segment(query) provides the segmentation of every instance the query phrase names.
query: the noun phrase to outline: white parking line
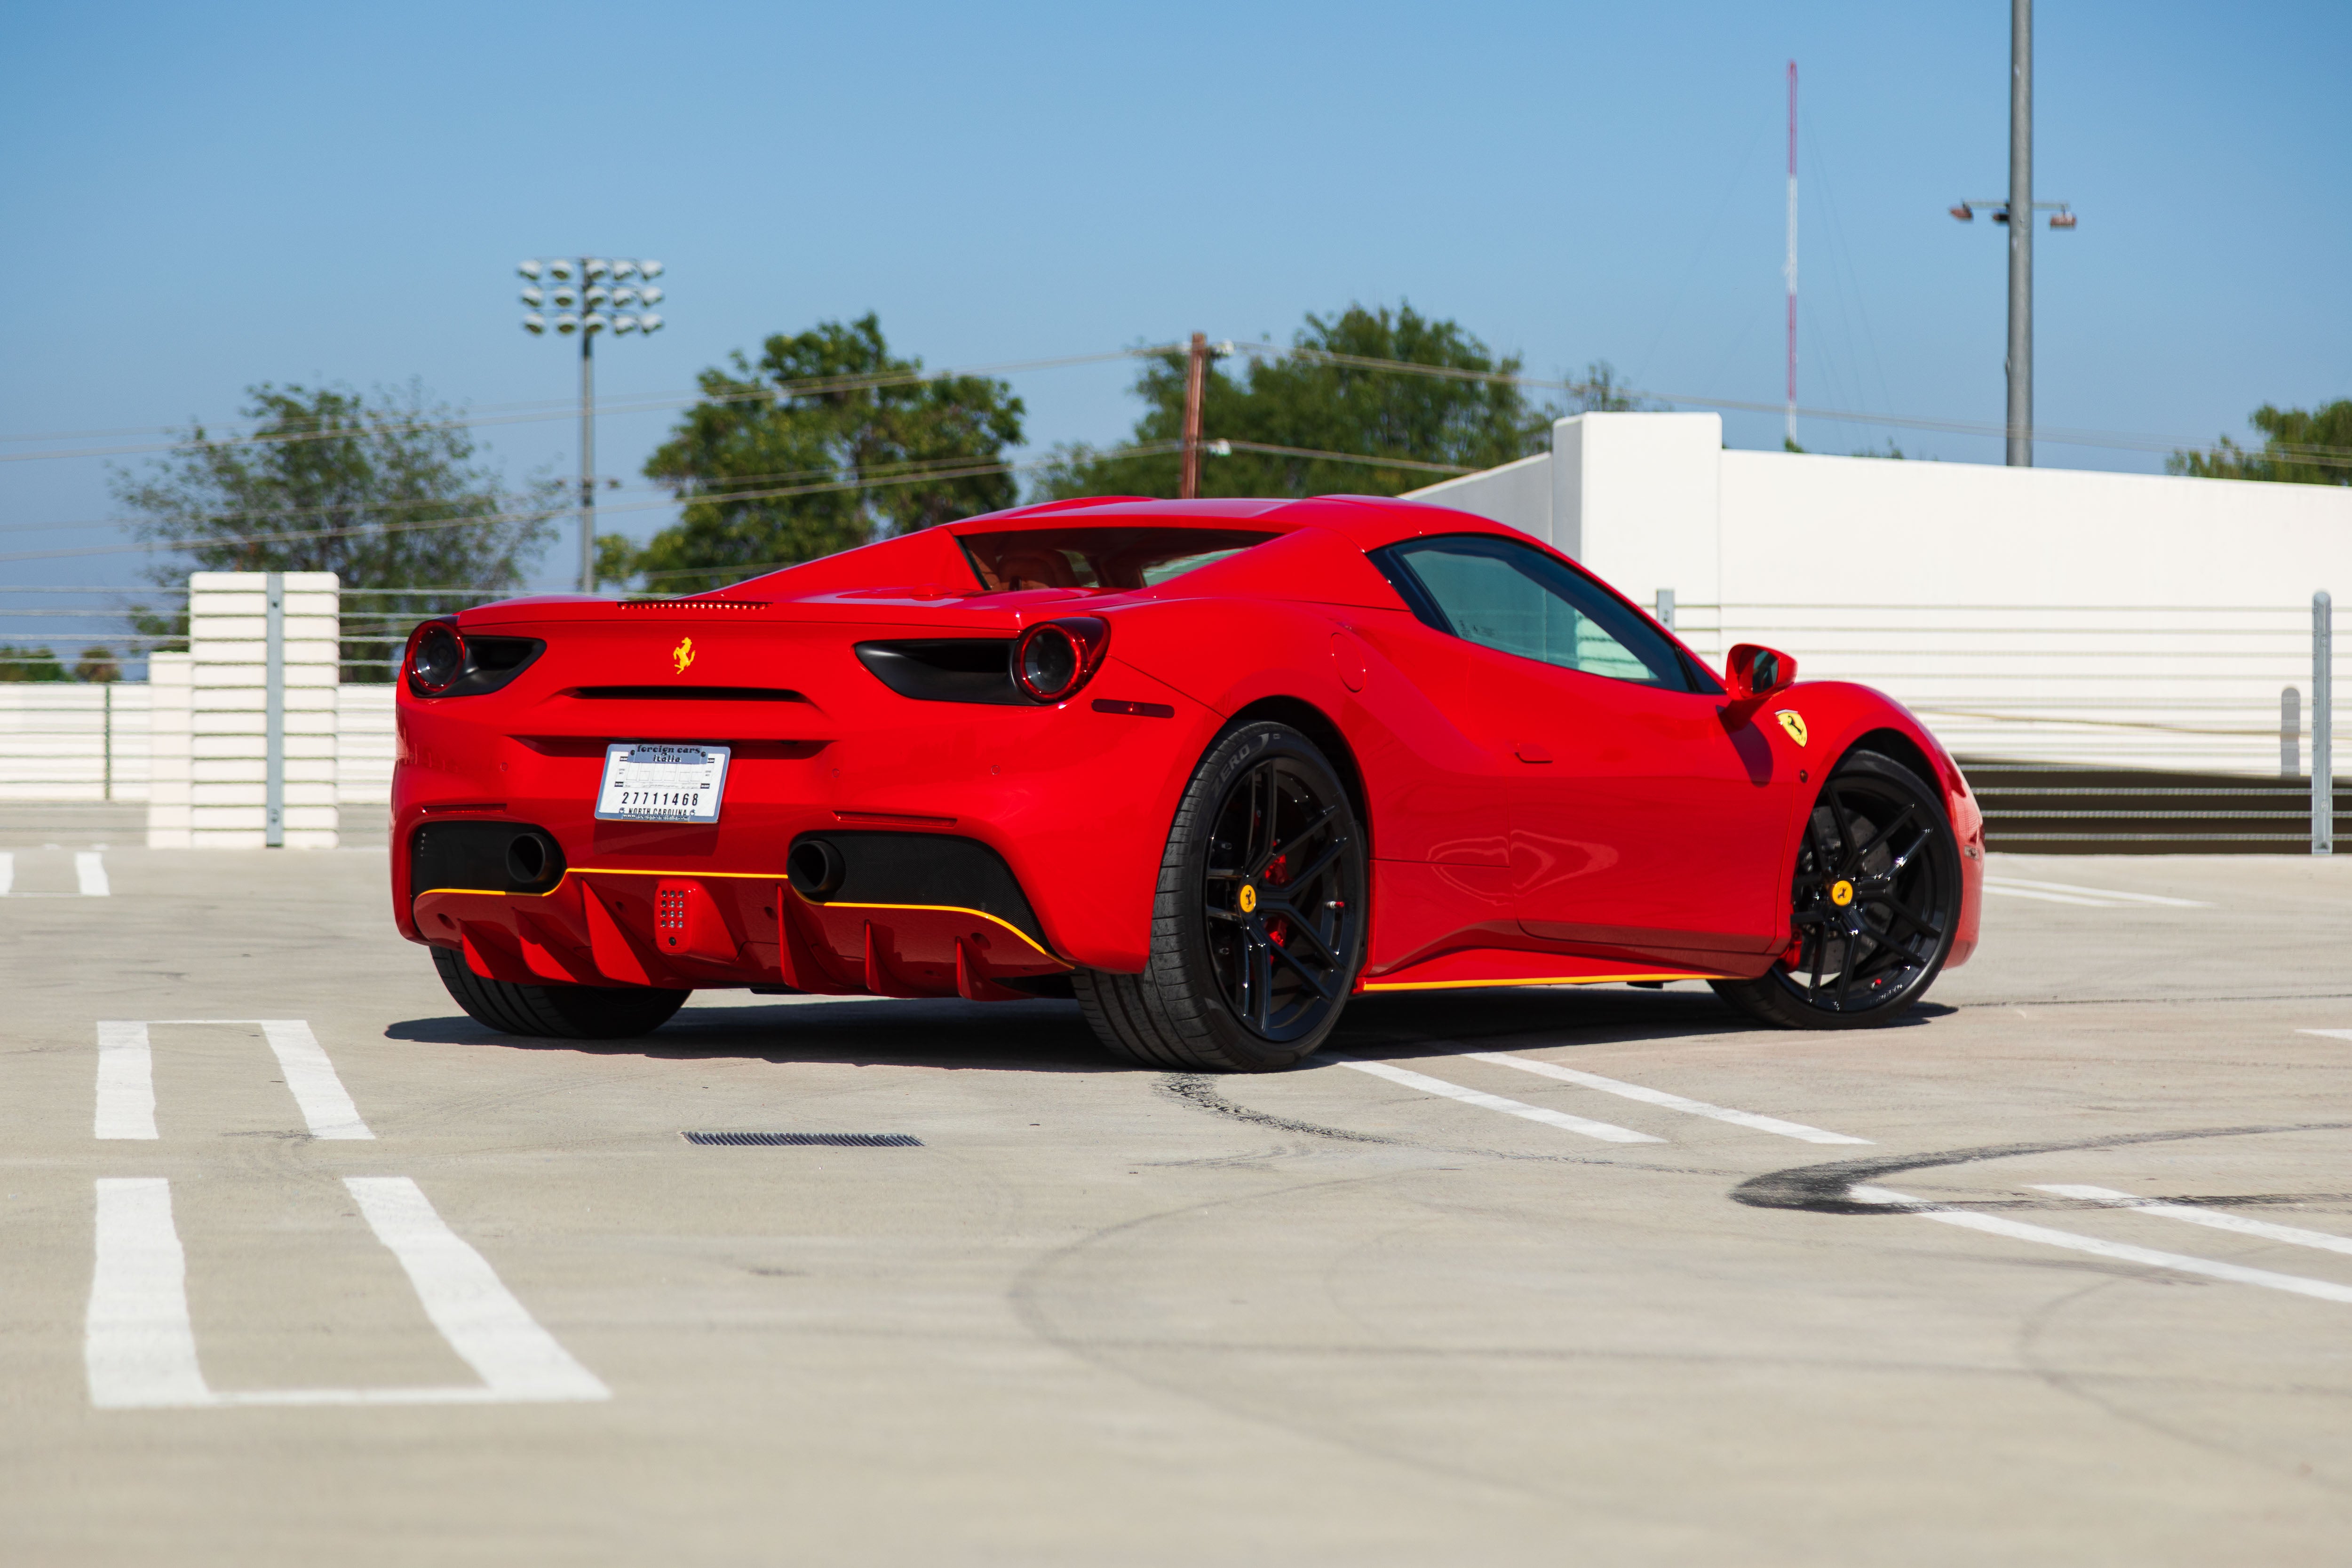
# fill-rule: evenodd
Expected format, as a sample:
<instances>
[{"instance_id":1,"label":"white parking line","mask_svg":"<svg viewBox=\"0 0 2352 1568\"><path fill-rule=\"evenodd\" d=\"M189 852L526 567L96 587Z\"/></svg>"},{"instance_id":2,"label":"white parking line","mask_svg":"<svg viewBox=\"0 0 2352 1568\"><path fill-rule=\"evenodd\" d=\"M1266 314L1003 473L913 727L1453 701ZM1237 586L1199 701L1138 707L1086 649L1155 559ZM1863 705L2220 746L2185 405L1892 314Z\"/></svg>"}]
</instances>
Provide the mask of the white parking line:
<instances>
[{"instance_id":1,"label":"white parking line","mask_svg":"<svg viewBox=\"0 0 2352 1568\"><path fill-rule=\"evenodd\" d=\"M2101 907L2135 904L2184 908L2212 908L2210 902L2116 889L2092 888L1988 874L1984 879L1984 889L1990 892L2053 902Z\"/></svg>"},{"instance_id":2,"label":"white parking line","mask_svg":"<svg viewBox=\"0 0 2352 1568\"><path fill-rule=\"evenodd\" d=\"M296 1019L169 1019L135 1021L100 1021L97 1026L100 1047L95 1136L101 1139L156 1139L151 1024L229 1024L258 1026L278 1063L285 1081L313 1137L330 1140L373 1140L375 1136L364 1122L307 1021Z\"/></svg>"},{"instance_id":3,"label":"white parking line","mask_svg":"<svg viewBox=\"0 0 2352 1568\"><path fill-rule=\"evenodd\" d=\"M1854 1200L1864 1203L1907 1206L1908 1212L1927 1219L1985 1233L2074 1250L2120 1261L2289 1292L2336 1302L2352 1303L2352 1286L2345 1285L2105 1240L1990 1215L1941 1206L1884 1188L1856 1184L1848 1190Z\"/></svg>"},{"instance_id":4,"label":"white parking line","mask_svg":"<svg viewBox=\"0 0 2352 1568\"><path fill-rule=\"evenodd\" d=\"M2352 1029L2302 1028L2294 1031L2301 1034L2342 1040L2352 1040Z\"/></svg>"},{"instance_id":5,"label":"white parking line","mask_svg":"<svg viewBox=\"0 0 2352 1568\"><path fill-rule=\"evenodd\" d=\"M375 1136L365 1124L306 1020L258 1020L265 1037L283 1069L286 1084L295 1098L311 1134L319 1139L371 1140Z\"/></svg>"},{"instance_id":6,"label":"white parking line","mask_svg":"<svg viewBox=\"0 0 2352 1568\"><path fill-rule=\"evenodd\" d=\"M141 1021L100 1021L97 1025L99 1053L97 1072L94 1137L103 1140L126 1139L153 1140L157 1137L151 1046L147 1025Z\"/></svg>"},{"instance_id":7,"label":"white parking line","mask_svg":"<svg viewBox=\"0 0 2352 1568\"><path fill-rule=\"evenodd\" d=\"M2140 1197L2123 1192L2092 1185L2042 1184L2033 1189L2060 1195L2154 1215L2230 1232L2352 1256L2352 1237L2246 1218L2223 1212Z\"/></svg>"},{"instance_id":8,"label":"white parking line","mask_svg":"<svg viewBox=\"0 0 2352 1568\"><path fill-rule=\"evenodd\" d=\"M1496 1052L1464 1052L1469 1058L1504 1066L1672 1110L1818 1144L1869 1144L1871 1141L1766 1116L1729 1109L1533 1058Z\"/></svg>"},{"instance_id":9,"label":"white parking line","mask_svg":"<svg viewBox=\"0 0 2352 1568\"><path fill-rule=\"evenodd\" d=\"M377 1236L401 1262L430 1318L459 1356L476 1370L492 1394L503 1399L535 1402L599 1400L611 1397L605 1385L566 1352L505 1287L481 1255L448 1228L413 1181L404 1177L346 1177L345 1183Z\"/></svg>"},{"instance_id":10,"label":"white parking line","mask_svg":"<svg viewBox=\"0 0 2352 1568\"><path fill-rule=\"evenodd\" d=\"M0 896L8 896L13 887L15 869L15 858L12 852L0 851Z\"/></svg>"},{"instance_id":11,"label":"white parking line","mask_svg":"<svg viewBox=\"0 0 2352 1568\"><path fill-rule=\"evenodd\" d=\"M98 1180L96 1258L85 1333L85 1363L92 1404L103 1409L214 1407L241 1405L360 1405L570 1402L607 1400L611 1391L538 1324L476 1250L451 1232L412 1180L403 1177L347 1178L345 1183L376 1235L398 1258L435 1326L484 1380L478 1386L215 1391L202 1377L188 1301L184 1254L173 1220L169 1181L161 1177Z\"/></svg>"},{"instance_id":12,"label":"white parking line","mask_svg":"<svg viewBox=\"0 0 2352 1568\"><path fill-rule=\"evenodd\" d=\"M81 851L75 854L75 867L79 894L94 898L110 896L110 884L101 854L95 851Z\"/></svg>"},{"instance_id":13,"label":"white parking line","mask_svg":"<svg viewBox=\"0 0 2352 1568\"><path fill-rule=\"evenodd\" d=\"M176 1407L215 1403L199 1370L185 1288L184 1256L173 1222L169 1182L163 1178L112 1178L97 1180L96 1260L86 1321L85 1360L91 1402L98 1408Z\"/></svg>"},{"instance_id":14,"label":"white parking line","mask_svg":"<svg viewBox=\"0 0 2352 1568\"><path fill-rule=\"evenodd\" d=\"M1472 1089L1399 1068L1334 1054L1331 1059L1337 1063L1417 1089L1549 1125L1601 1141L1622 1143L1662 1142L1665 1141L1648 1134Z\"/></svg>"}]
</instances>

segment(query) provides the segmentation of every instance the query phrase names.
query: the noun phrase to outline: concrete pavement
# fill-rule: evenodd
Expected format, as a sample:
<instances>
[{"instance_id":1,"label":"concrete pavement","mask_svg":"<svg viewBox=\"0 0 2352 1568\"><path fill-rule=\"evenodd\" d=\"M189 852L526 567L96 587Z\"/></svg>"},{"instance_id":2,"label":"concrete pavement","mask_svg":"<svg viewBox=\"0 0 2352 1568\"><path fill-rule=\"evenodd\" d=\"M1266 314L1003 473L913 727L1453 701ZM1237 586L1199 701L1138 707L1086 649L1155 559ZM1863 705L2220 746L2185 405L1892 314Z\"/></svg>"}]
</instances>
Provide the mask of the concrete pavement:
<instances>
[{"instance_id":1,"label":"concrete pavement","mask_svg":"<svg viewBox=\"0 0 2352 1568\"><path fill-rule=\"evenodd\" d=\"M1335 1058L1284 1076L1211 1079L1127 1068L1096 1048L1071 1005L777 1000L709 992L648 1040L595 1047L499 1038L465 1020L389 922L382 853L103 852L104 895L89 893L73 848L13 850L0 1014L0 1557L28 1563L1624 1563L2336 1562L2352 1523L2352 862L2301 858L1995 858L1985 951L1899 1028L1832 1036L1748 1030L1701 988L1444 994L1359 1000ZM912 1134L917 1147L698 1147L684 1131Z\"/></svg>"}]
</instances>

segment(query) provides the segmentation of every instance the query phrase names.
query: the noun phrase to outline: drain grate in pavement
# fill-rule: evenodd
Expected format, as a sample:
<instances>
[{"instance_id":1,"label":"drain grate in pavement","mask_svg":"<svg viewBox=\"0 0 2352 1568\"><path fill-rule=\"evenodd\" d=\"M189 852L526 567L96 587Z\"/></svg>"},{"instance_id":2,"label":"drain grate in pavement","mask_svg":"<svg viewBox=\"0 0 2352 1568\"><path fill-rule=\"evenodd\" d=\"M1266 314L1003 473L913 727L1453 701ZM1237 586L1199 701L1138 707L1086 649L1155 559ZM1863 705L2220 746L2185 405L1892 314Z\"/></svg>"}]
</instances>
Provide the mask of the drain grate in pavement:
<instances>
[{"instance_id":1,"label":"drain grate in pavement","mask_svg":"<svg viewBox=\"0 0 2352 1568\"><path fill-rule=\"evenodd\" d=\"M921 1139L905 1133L835 1133L771 1131L688 1131L681 1134L690 1143L701 1145L820 1146L841 1147L921 1147Z\"/></svg>"}]
</instances>

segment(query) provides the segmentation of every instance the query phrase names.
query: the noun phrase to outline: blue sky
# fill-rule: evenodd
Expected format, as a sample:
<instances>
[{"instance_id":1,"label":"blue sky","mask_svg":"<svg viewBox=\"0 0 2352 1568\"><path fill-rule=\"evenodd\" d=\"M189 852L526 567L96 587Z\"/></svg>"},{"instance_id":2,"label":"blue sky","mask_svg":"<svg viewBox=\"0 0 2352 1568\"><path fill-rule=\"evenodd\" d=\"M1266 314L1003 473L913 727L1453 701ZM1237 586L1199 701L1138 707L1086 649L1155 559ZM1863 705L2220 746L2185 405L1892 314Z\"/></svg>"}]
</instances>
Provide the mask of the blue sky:
<instances>
[{"instance_id":1,"label":"blue sky","mask_svg":"<svg viewBox=\"0 0 2352 1568\"><path fill-rule=\"evenodd\" d=\"M1306 310L1410 300L1555 375L1605 357L1641 387L1770 403L1780 395L1784 64L1803 72L1803 402L1819 406L1997 423L2002 413L2003 266L2000 230L1945 216L1951 201L2005 188L2008 5L1934 5L950 6L347 5L13 6L0 198L12 244L0 436L233 420L249 382L407 383L477 409L572 395L571 346L520 331L515 260L561 252L657 256L669 265L668 331L599 355L607 396L677 393L729 351L821 319L877 310L895 347L946 366L1087 353L1187 333L1286 339ZM2075 203L2080 229L2039 237L2038 416L2044 426L2187 438L2239 431L2252 406L2352 395L2343 149L2352 143L2351 7L2044 3L2038 26L2038 194ZM113 516L104 458L0 462L0 554L110 543L105 529L46 529ZM1117 439L1135 416L1123 364L1022 374L1033 443ZM1994 439L1807 423L1807 445L1998 462ZM516 476L573 464L573 426L562 418L486 429L493 458ZM0 563L0 584L131 583L145 563L123 554ZM667 416L643 412L604 420L600 469L634 483ZM2044 445L2043 464L2154 469L2159 453ZM1778 416L1732 415L1733 446L1778 446ZM665 514L646 510L606 520L645 532Z\"/></svg>"}]
</instances>

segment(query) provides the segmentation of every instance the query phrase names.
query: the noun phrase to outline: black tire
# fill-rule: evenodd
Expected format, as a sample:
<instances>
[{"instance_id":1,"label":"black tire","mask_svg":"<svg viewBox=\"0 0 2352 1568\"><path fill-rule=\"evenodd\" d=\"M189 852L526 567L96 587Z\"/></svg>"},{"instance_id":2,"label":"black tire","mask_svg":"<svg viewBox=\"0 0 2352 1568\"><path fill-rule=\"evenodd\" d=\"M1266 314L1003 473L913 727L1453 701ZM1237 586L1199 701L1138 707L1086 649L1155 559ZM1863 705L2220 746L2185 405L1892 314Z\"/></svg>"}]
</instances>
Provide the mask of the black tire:
<instances>
[{"instance_id":1,"label":"black tire","mask_svg":"<svg viewBox=\"0 0 2352 1568\"><path fill-rule=\"evenodd\" d=\"M1714 988L1738 1010L1761 1022L1790 1028L1831 1029L1873 1026L1891 1022L1924 996L1948 958L1961 914L1960 853L1939 792L1900 763L1876 752L1855 752L1825 782L1808 817L1791 886L1791 949L1759 979L1713 982Z\"/></svg>"},{"instance_id":2,"label":"black tire","mask_svg":"<svg viewBox=\"0 0 2352 1568\"><path fill-rule=\"evenodd\" d=\"M1140 975L1079 969L1071 978L1085 1016L1101 1041L1116 1053L1147 1066L1183 1070L1270 1071L1292 1067L1318 1049L1339 1020L1361 964L1366 922L1366 863L1362 837L1344 787L1328 759L1307 735L1281 724L1260 721L1244 724L1220 738L1200 763L1179 805L1164 856L1156 894L1150 958Z\"/></svg>"},{"instance_id":3,"label":"black tire","mask_svg":"<svg viewBox=\"0 0 2352 1568\"><path fill-rule=\"evenodd\" d=\"M511 1035L573 1039L628 1038L652 1032L671 1017L692 994L688 991L631 986L602 987L564 984L521 984L479 976L472 972L459 951L436 945L430 949L436 971L449 994L468 1016L491 1029Z\"/></svg>"}]
</instances>

